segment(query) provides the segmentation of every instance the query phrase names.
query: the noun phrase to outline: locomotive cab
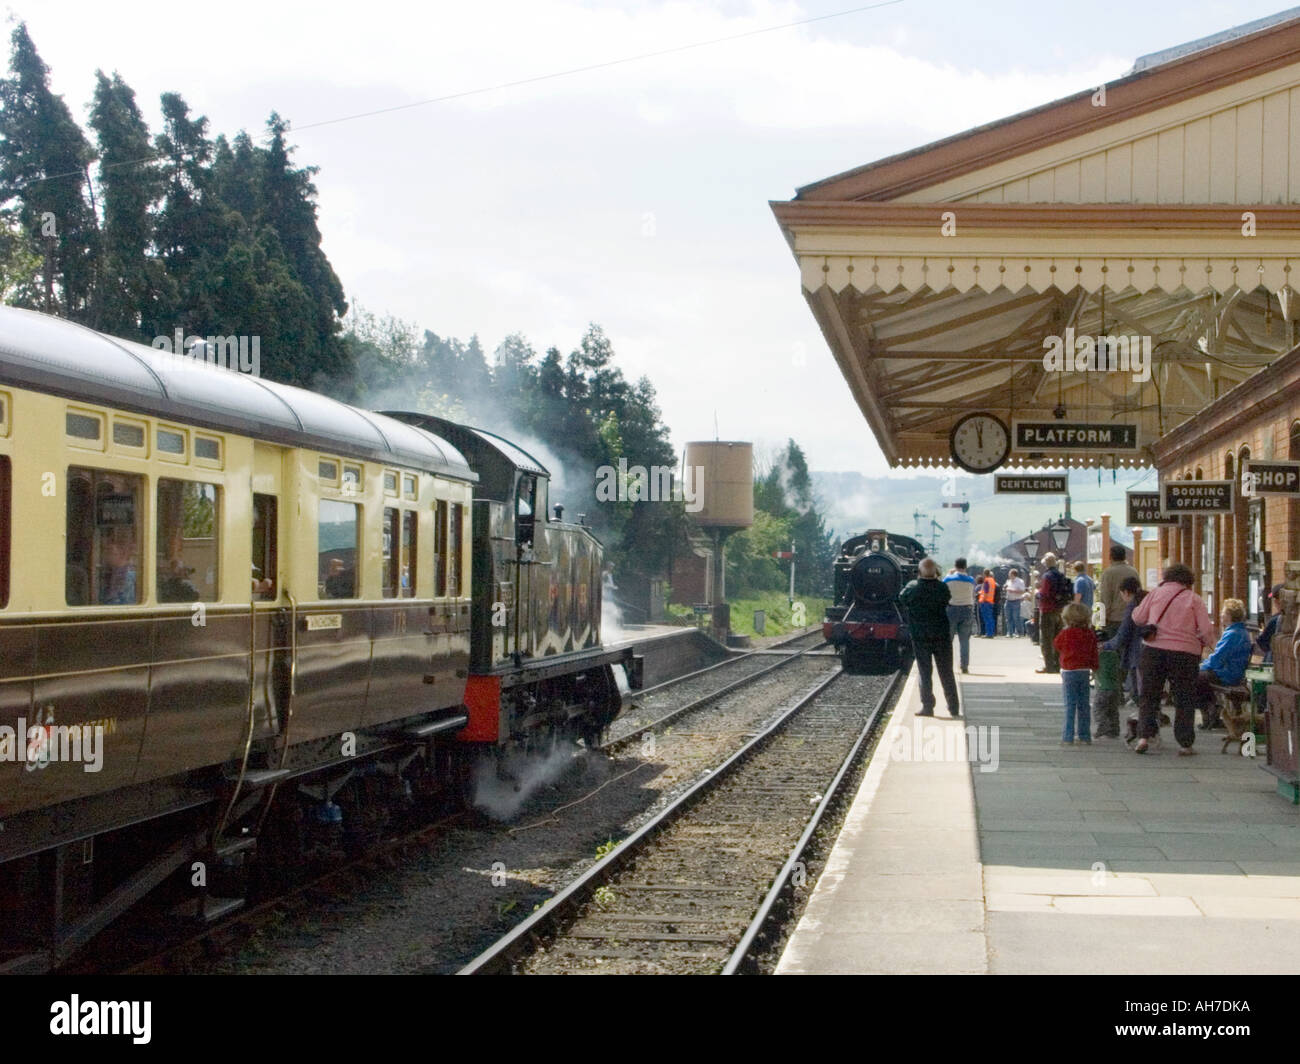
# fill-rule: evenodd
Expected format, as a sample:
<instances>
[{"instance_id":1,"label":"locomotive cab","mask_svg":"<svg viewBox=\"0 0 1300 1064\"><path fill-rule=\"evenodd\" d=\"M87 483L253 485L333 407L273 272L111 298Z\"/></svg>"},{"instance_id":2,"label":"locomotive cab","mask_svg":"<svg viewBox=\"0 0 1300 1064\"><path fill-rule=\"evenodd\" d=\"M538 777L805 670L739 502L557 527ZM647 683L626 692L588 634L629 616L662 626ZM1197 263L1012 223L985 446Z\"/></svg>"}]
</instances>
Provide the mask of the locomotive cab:
<instances>
[{"instance_id":1,"label":"locomotive cab","mask_svg":"<svg viewBox=\"0 0 1300 1064\"><path fill-rule=\"evenodd\" d=\"M531 454L494 433L423 414L392 414L440 435L462 451L477 470L472 516L473 600L471 611L471 655L466 701L471 721L459 739L500 745L545 746L556 736L585 738L591 745L621 709L621 697L613 673L614 664L623 664L633 676L632 650L608 650L601 646L602 568L603 547L589 527L548 514L549 470Z\"/></svg>"}]
</instances>

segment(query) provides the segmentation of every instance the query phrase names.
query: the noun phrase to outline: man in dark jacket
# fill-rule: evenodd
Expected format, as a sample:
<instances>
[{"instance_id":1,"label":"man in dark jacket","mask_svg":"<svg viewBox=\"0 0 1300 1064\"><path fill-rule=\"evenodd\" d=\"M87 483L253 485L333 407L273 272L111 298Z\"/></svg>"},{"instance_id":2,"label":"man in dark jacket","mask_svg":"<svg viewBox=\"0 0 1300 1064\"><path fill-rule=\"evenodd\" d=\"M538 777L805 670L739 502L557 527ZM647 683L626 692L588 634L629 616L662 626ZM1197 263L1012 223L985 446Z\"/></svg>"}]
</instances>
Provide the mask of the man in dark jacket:
<instances>
[{"instance_id":1,"label":"man in dark jacket","mask_svg":"<svg viewBox=\"0 0 1300 1064\"><path fill-rule=\"evenodd\" d=\"M960 701L953 669L952 644L947 615L950 593L946 584L940 580L940 568L934 560L926 557L919 563L919 579L911 581L900 593L899 600L907 614L918 673L922 706L919 716L932 716L935 704L931 670L932 663L937 669L949 713L953 717L960 717Z\"/></svg>"},{"instance_id":2,"label":"man in dark jacket","mask_svg":"<svg viewBox=\"0 0 1300 1064\"><path fill-rule=\"evenodd\" d=\"M1040 647L1044 661L1044 667L1036 670L1037 673L1060 674L1060 666L1057 652L1053 645L1054 638L1062 630L1061 609L1072 599L1073 593L1070 583L1064 575L1056 569L1057 557L1050 553L1042 557L1043 575L1037 591L1037 603L1039 610Z\"/></svg>"}]
</instances>

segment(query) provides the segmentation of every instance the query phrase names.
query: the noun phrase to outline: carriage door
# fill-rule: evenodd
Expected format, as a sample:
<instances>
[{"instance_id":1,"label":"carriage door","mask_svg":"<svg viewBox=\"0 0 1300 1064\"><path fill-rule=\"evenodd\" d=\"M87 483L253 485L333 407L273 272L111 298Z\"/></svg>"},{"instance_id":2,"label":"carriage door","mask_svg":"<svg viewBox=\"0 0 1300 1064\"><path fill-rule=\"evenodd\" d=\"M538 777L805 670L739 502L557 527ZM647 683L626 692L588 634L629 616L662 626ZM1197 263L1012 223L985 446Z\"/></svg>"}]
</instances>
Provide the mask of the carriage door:
<instances>
[{"instance_id":1,"label":"carriage door","mask_svg":"<svg viewBox=\"0 0 1300 1064\"><path fill-rule=\"evenodd\" d=\"M256 616L254 627L256 643L254 661L259 718L274 728L282 727L288 717L292 667L290 647L292 643L292 617L284 605L279 546L282 540L280 496L283 488L285 451L258 442L254 448L254 465L252 479L252 516L250 539L249 601Z\"/></svg>"},{"instance_id":2,"label":"carriage door","mask_svg":"<svg viewBox=\"0 0 1300 1064\"><path fill-rule=\"evenodd\" d=\"M1248 599L1246 604L1248 617L1252 615L1262 624L1268 611L1264 596L1269 586L1268 555L1264 548L1264 498L1256 498L1249 501L1247 528L1247 551Z\"/></svg>"}]
</instances>

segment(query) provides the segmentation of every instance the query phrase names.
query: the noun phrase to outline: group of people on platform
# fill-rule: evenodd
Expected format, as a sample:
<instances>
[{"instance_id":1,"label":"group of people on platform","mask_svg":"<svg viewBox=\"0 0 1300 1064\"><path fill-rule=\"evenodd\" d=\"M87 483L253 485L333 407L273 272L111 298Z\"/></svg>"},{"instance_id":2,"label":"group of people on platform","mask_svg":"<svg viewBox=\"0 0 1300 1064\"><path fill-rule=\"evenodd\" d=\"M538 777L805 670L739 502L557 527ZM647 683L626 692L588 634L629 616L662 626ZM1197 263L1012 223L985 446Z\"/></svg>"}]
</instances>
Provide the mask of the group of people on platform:
<instances>
[{"instance_id":1,"label":"group of people on platform","mask_svg":"<svg viewBox=\"0 0 1300 1064\"><path fill-rule=\"evenodd\" d=\"M1118 713L1099 714L1094 737L1089 698L1093 673L1101 668L1100 651L1118 654L1121 690L1139 707L1135 752L1145 754L1158 739L1160 723L1169 723L1160 706L1167 686L1175 706L1174 737L1183 756L1194 752L1196 710L1202 710L1202 729L1220 729L1213 688L1240 686L1256 647L1268 657L1280 614L1281 583L1270 593L1274 613L1256 641L1247 630L1245 605L1238 598L1225 599L1219 618L1221 633L1216 641L1205 601L1193 590L1194 573L1179 562L1167 566L1157 587L1145 592L1123 546L1110 548L1110 563L1094 582L1083 563L1075 563L1073 580L1059 570L1056 556L1045 555L1033 592L1014 568L1001 588L987 569L978 581L967 572L966 560L959 557L946 577L932 558L921 560L918 578L905 586L898 599L908 615L918 672L923 717L932 715L936 703L931 672L937 670L950 715L960 716L959 694L953 668L952 638L958 638L960 672L969 673L971 636L979 606L980 638L996 636L994 607L1000 592L1007 611L1007 635L1023 633L1029 602L1035 606L1043 663L1038 673L1061 675L1065 707L1062 745L1090 744L1094 738L1119 738Z\"/></svg>"}]
</instances>

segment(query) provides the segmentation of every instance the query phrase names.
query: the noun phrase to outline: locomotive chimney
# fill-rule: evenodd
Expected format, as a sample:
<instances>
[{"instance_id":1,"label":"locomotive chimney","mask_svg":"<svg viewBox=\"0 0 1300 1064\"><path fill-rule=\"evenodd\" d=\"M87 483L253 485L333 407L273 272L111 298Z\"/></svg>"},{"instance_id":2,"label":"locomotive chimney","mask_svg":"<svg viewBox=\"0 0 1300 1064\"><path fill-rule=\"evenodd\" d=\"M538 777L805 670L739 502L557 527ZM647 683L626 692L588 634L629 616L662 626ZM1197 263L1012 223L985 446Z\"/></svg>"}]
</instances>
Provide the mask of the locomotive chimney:
<instances>
[{"instance_id":1,"label":"locomotive chimney","mask_svg":"<svg viewBox=\"0 0 1300 1064\"><path fill-rule=\"evenodd\" d=\"M563 518L564 506L558 503L554 505L554 516L556 521L562 521Z\"/></svg>"}]
</instances>

